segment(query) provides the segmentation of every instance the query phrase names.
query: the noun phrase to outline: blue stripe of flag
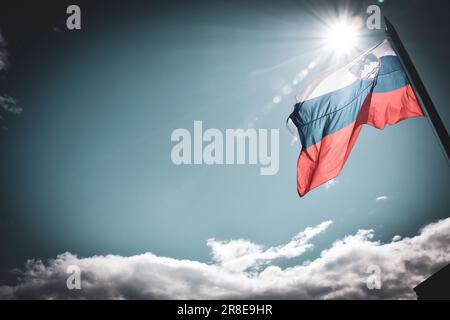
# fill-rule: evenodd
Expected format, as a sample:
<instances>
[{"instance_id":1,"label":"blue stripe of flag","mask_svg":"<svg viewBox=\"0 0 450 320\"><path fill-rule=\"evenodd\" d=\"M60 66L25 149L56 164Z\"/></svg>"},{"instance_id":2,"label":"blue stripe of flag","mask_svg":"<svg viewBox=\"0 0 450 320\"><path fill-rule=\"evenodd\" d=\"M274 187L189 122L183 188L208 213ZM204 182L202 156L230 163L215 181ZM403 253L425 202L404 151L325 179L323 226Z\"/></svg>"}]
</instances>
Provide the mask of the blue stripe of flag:
<instances>
[{"instance_id":1,"label":"blue stripe of flag","mask_svg":"<svg viewBox=\"0 0 450 320\"><path fill-rule=\"evenodd\" d=\"M380 93L393 91L401 88L405 86L409 83L407 77L397 56L385 56L380 59L381 63L378 75L374 81L361 79L357 80L348 86L333 92L302 102L296 104L291 118L299 130L299 134L303 147L308 147L317 143L327 136L340 130L355 121L364 102L368 94L372 93Z\"/></svg>"}]
</instances>

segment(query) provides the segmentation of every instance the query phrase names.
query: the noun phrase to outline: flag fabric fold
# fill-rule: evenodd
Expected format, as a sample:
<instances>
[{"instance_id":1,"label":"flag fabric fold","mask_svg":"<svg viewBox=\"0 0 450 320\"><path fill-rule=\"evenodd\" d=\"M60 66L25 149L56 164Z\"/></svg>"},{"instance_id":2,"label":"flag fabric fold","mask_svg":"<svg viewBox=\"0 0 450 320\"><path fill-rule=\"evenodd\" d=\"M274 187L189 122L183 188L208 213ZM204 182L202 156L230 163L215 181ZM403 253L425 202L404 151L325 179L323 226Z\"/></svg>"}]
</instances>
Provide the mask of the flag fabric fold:
<instances>
[{"instance_id":1,"label":"flag fabric fold","mask_svg":"<svg viewBox=\"0 0 450 320\"><path fill-rule=\"evenodd\" d=\"M382 130L387 124L393 125L405 119L424 115L399 59L387 39L345 66L318 78L309 85L298 98L293 111L289 118L297 128L302 145L302 149L297 164L297 190L300 196L336 177L342 169L354 145L363 125L367 124Z\"/></svg>"}]
</instances>

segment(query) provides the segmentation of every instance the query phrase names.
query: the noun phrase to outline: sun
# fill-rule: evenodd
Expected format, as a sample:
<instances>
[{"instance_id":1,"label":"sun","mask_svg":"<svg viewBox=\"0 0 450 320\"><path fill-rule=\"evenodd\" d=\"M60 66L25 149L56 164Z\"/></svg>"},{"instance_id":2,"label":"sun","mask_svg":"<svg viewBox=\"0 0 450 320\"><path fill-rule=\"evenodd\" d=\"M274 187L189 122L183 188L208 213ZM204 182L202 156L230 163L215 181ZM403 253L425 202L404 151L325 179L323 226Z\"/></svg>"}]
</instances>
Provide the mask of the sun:
<instances>
[{"instance_id":1,"label":"sun","mask_svg":"<svg viewBox=\"0 0 450 320\"><path fill-rule=\"evenodd\" d=\"M349 53L355 49L357 45L358 36L357 29L352 23L345 21L340 21L334 25L330 26L326 33L325 38L327 48L335 54L339 56Z\"/></svg>"}]
</instances>

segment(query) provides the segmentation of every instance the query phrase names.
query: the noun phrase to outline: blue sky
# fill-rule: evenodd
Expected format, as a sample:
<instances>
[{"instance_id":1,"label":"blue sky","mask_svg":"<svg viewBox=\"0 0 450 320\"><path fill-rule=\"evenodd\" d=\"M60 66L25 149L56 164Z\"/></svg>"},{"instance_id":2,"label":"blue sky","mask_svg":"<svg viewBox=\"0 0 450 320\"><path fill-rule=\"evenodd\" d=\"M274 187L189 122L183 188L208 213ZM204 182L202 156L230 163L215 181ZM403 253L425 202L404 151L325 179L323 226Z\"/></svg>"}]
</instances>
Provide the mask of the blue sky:
<instances>
[{"instance_id":1,"label":"blue sky","mask_svg":"<svg viewBox=\"0 0 450 320\"><path fill-rule=\"evenodd\" d=\"M17 248L4 251L5 260L17 265L32 257L45 259L67 251L83 256L98 254L134 255L148 251L160 256L211 261L210 250L204 245L207 239L246 239L269 246L285 243L303 229L330 220L334 221L327 232L314 239L315 249L300 257L300 261L316 257L335 240L361 229L374 229L377 239L388 242L396 235L413 235L424 225L448 216L450 183L448 166L426 118L411 119L380 131L367 126L363 128L352 154L334 185L319 187L300 199L296 191L296 163L300 145L290 146L291 137L284 123L292 109L297 85L289 95L281 92L318 54L317 42L311 38L323 24L315 17L334 8L312 3L265 4L260 7L214 2L180 10L163 6L159 10L126 15L120 19L118 13L95 21L84 19L84 29L76 35L50 30L41 41L31 44L38 61L23 61L11 54L10 88L24 112L7 123L9 129L0 135L2 161L1 176L3 195L0 205L2 229L9 229L4 237ZM192 129L194 120L202 120L204 128L247 128L250 121L254 128L280 129L280 170L276 176L259 176L259 166L175 166L170 159L172 130L179 128ZM448 82L450 48L447 43L449 28L441 21L444 35L426 36L435 26L411 24L408 18L426 10L415 2L405 8L385 2L382 7L397 27L447 127L450 120ZM374 31L366 41L368 47L383 38L383 31ZM353 9L364 18L365 1ZM295 260L278 262L284 267L299 262ZM273 103L274 96L282 96L281 103ZM7 45L14 47L16 39L10 38ZM2 272L12 267L6 263Z\"/></svg>"}]
</instances>

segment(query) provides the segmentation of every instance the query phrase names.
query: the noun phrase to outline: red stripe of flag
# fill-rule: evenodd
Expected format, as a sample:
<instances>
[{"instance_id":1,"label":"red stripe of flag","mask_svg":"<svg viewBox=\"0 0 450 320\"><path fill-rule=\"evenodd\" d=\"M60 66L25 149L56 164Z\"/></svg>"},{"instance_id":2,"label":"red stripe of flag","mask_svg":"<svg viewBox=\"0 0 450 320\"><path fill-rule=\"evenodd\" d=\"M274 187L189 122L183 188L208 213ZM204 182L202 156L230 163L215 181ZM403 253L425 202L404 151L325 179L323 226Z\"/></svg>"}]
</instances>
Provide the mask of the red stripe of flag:
<instances>
[{"instance_id":1,"label":"red stripe of flag","mask_svg":"<svg viewBox=\"0 0 450 320\"><path fill-rule=\"evenodd\" d=\"M304 196L306 193L320 185L336 177L343 167L350 153L361 130L363 124L367 124L382 130L388 124L393 125L402 120L414 117L423 116L423 113L411 86L408 85L399 89L390 92L380 93L372 93L368 95L361 109L356 121L336 132L325 137L319 142L302 150L297 163L297 190L300 196Z\"/></svg>"}]
</instances>

